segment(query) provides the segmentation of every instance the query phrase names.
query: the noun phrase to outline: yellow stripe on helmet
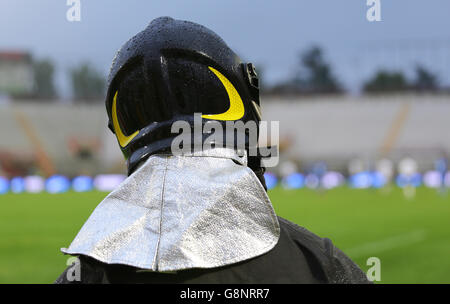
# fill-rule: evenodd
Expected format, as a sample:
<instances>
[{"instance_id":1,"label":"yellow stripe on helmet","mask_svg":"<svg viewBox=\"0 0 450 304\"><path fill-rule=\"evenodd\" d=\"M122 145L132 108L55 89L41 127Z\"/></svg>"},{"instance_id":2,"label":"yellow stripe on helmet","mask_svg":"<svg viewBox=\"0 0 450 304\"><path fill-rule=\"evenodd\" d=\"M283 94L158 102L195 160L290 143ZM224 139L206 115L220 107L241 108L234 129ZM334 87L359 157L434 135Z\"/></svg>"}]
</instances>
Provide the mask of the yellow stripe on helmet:
<instances>
[{"instance_id":1,"label":"yellow stripe on helmet","mask_svg":"<svg viewBox=\"0 0 450 304\"><path fill-rule=\"evenodd\" d=\"M211 67L209 68L219 79L224 86L227 93L230 101L230 105L229 109L225 112L220 114L210 114L202 115L202 118L209 119L227 121L239 120L244 116L245 110L243 102L239 94L235 88L229 80L217 70Z\"/></svg>"},{"instance_id":2,"label":"yellow stripe on helmet","mask_svg":"<svg viewBox=\"0 0 450 304\"><path fill-rule=\"evenodd\" d=\"M117 116L117 98L118 92L117 90L113 98L112 113L113 127L119 143L121 147L123 147L127 146L132 139L139 133L139 129L132 134L128 136L127 136L122 132Z\"/></svg>"}]
</instances>

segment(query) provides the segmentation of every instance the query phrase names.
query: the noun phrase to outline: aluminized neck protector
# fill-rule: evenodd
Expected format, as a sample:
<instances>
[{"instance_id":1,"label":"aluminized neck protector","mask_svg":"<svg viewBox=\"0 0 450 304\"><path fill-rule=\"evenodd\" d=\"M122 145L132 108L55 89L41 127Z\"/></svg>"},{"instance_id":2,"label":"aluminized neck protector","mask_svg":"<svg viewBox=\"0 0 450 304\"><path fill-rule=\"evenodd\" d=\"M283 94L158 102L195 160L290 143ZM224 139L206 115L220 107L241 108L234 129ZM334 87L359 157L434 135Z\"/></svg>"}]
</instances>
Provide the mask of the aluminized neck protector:
<instances>
[{"instance_id":1,"label":"aluminized neck protector","mask_svg":"<svg viewBox=\"0 0 450 304\"><path fill-rule=\"evenodd\" d=\"M263 187L251 169L247 168L246 157L239 157L233 150L220 148L183 156L153 155L138 169L100 203L86 222L68 249L61 250L70 255L84 254L107 264L123 264L149 270L162 272L196 268L213 268L240 262L263 254L272 249L278 241L280 230L278 221L270 201Z\"/></svg>"}]
</instances>

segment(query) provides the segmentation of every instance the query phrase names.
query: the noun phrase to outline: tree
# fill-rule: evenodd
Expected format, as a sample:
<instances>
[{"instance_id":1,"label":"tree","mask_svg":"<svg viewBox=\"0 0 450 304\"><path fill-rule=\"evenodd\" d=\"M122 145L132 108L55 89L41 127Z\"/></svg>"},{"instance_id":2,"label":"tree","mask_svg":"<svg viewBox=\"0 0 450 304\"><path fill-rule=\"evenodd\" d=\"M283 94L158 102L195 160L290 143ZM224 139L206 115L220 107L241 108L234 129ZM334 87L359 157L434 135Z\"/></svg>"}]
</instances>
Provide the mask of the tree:
<instances>
[{"instance_id":1,"label":"tree","mask_svg":"<svg viewBox=\"0 0 450 304\"><path fill-rule=\"evenodd\" d=\"M325 61L322 50L319 46L314 46L309 49L300 55L300 65L294 78L294 82L301 91L308 93L338 93L342 92L342 88L333 75L330 65Z\"/></svg>"},{"instance_id":2,"label":"tree","mask_svg":"<svg viewBox=\"0 0 450 304\"><path fill-rule=\"evenodd\" d=\"M74 99L80 101L90 102L99 100L103 99L105 91L105 79L102 74L95 69L88 63L83 63L77 68L73 68L70 72L71 76Z\"/></svg>"},{"instance_id":3,"label":"tree","mask_svg":"<svg viewBox=\"0 0 450 304\"><path fill-rule=\"evenodd\" d=\"M370 79L364 84L363 91L370 93L395 92L405 91L410 88L405 77L402 72L392 72L380 70Z\"/></svg>"},{"instance_id":4,"label":"tree","mask_svg":"<svg viewBox=\"0 0 450 304\"><path fill-rule=\"evenodd\" d=\"M52 99L56 97L56 92L54 84L54 66L51 60L47 59L43 59L45 60L35 61L33 65L34 79L33 95L37 98L42 99Z\"/></svg>"},{"instance_id":5,"label":"tree","mask_svg":"<svg viewBox=\"0 0 450 304\"><path fill-rule=\"evenodd\" d=\"M437 91L438 89L438 80L437 76L432 73L425 68L419 65L416 68L415 73L416 71L416 77L412 85L413 88L418 91Z\"/></svg>"}]
</instances>

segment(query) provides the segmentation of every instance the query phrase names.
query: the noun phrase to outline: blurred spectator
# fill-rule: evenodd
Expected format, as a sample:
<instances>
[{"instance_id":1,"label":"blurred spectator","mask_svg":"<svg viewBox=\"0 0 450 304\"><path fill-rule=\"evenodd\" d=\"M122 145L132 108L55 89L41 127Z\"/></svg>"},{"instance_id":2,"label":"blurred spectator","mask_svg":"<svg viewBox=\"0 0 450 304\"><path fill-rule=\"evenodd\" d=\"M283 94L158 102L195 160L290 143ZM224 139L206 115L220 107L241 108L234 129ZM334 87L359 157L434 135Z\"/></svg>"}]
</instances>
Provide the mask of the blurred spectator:
<instances>
[{"instance_id":1,"label":"blurred spectator","mask_svg":"<svg viewBox=\"0 0 450 304\"><path fill-rule=\"evenodd\" d=\"M284 178L285 177L298 172L298 168L296 164L292 161L288 161L285 161L279 165L279 170L280 176Z\"/></svg>"},{"instance_id":2,"label":"blurred spectator","mask_svg":"<svg viewBox=\"0 0 450 304\"><path fill-rule=\"evenodd\" d=\"M417 180L418 168L417 162L413 158L407 157L400 161L398 167L399 175L398 179L402 181L400 185L403 189L404 196L408 199L414 198L416 193Z\"/></svg>"},{"instance_id":3,"label":"blurred spectator","mask_svg":"<svg viewBox=\"0 0 450 304\"><path fill-rule=\"evenodd\" d=\"M447 159L446 157L439 158L441 159L436 160L435 165L436 171L438 171L441 178L441 181L439 189L441 194L445 194L447 191L447 189L445 183L445 179L448 168L448 164Z\"/></svg>"},{"instance_id":4,"label":"blurred spectator","mask_svg":"<svg viewBox=\"0 0 450 304\"><path fill-rule=\"evenodd\" d=\"M361 159L357 158L353 158L355 159L350 160L348 164L348 174L351 176L361 172L364 171L364 163Z\"/></svg>"}]
</instances>

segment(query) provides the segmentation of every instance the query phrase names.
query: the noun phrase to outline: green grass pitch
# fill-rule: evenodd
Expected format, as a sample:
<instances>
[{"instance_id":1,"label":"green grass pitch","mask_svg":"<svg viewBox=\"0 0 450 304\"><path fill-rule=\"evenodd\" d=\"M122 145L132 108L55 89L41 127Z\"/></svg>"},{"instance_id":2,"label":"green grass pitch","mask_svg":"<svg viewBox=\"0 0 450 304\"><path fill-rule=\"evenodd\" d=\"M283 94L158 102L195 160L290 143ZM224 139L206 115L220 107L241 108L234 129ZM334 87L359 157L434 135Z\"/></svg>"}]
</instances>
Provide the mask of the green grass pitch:
<instances>
[{"instance_id":1,"label":"green grass pitch","mask_svg":"<svg viewBox=\"0 0 450 304\"><path fill-rule=\"evenodd\" d=\"M306 228L320 236L329 238L346 253L366 272L370 266L366 265L368 257L378 257L381 262L381 283L450 283L450 197L440 195L433 189L419 188L414 199L408 200L404 198L401 189L393 188L385 194L380 190L357 190L341 187L321 193L306 189L294 190L285 190L278 188L269 191L269 195L278 214ZM0 196L0 283L52 283L66 267L67 256L60 253L59 248L68 246L89 215L106 194L98 192L82 193L69 192L64 194L8 194Z\"/></svg>"}]
</instances>

